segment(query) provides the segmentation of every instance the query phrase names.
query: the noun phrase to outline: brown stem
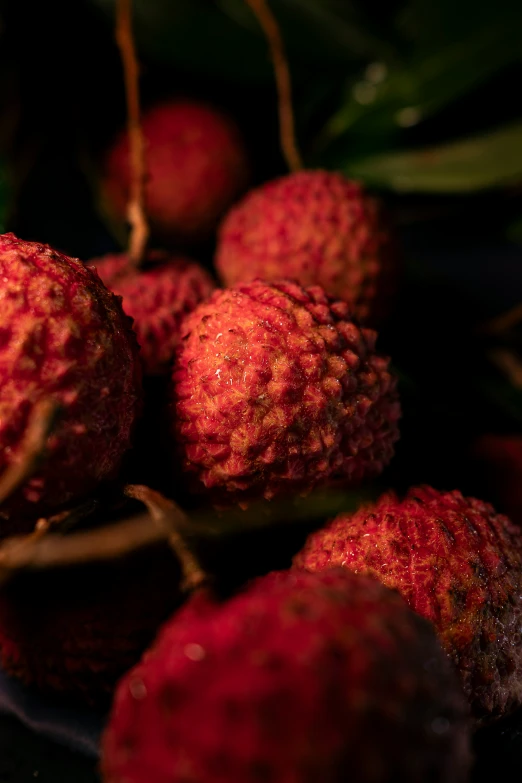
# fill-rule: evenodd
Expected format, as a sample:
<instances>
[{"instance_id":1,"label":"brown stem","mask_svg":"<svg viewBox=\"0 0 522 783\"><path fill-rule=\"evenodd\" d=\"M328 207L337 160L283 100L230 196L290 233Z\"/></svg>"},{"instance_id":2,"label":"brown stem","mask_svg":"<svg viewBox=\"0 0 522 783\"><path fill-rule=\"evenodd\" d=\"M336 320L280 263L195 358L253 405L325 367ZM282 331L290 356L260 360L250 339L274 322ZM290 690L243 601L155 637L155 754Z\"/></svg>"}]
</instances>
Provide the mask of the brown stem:
<instances>
[{"instance_id":1,"label":"brown stem","mask_svg":"<svg viewBox=\"0 0 522 783\"><path fill-rule=\"evenodd\" d=\"M201 568L179 531L188 526L188 519L181 509L172 501L167 499L153 490L143 485L126 485L125 494L130 497L141 501L147 508L152 518L168 535L169 544L179 560L181 565L183 574L182 589L188 591L192 591L201 586L208 581L207 576Z\"/></svg>"},{"instance_id":2,"label":"brown stem","mask_svg":"<svg viewBox=\"0 0 522 783\"><path fill-rule=\"evenodd\" d=\"M273 64L278 95L281 147L288 166L291 171L298 171L303 168L303 164L296 140L294 117L292 101L291 79L283 40L277 21L266 0L245 0L255 15L264 32L267 39Z\"/></svg>"},{"instance_id":3,"label":"brown stem","mask_svg":"<svg viewBox=\"0 0 522 783\"><path fill-rule=\"evenodd\" d=\"M247 530L263 528L279 523L294 524L321 516L326 517L335 515L338 511L355 508L370 497L362 495L356 503L352 493L337 492L316 493L297 505L294 500L275 505L262 503L246 512L237 510L218 515L214 512L203 512L188 518L179 507L156 492L141 485L130 485L125 488L126 495L139 500L147 506L147 513L101 527L63 535L55 532L56 528L67 531L68 524L93 512L93 503L88 502L74 509L38 521L34 532L28 535L9 538L0 543L0 586L20 570L42 570L111 560L126 556L143 548L163 541L169 543L179 558L183 568L186 589L194 589L206 581L206 577L184 542L185 538L191 536L211 537L232 534Z\"/></svg>"},{"instance_id":4,"label":"brown stem","mask_svg":"<svg viewBox=\"0 0 522 783\"><path fill-rule=\"evenodd\" d=\"M146 216L144 203L146 175L144 141L140 119L139 76L139 68L136 55L132 27L132 0L117 0L116 38L122 61L125 85L128 119L128 131L130 154L130 187L128 209L128 218L130 225L129 250L128 251L130 263L138 267L141 262L149 236L149 228Z\"/></svg>"},{"instance_id":5,"label":"brown stem","mask_svg":"<svg viewBox=\"0 0 522 783\"><path fill-rule=\"evenodd\" d=\"M41 533L38 529L28 536L8 538L0 546L0 584L5 583L15 572L26 569L39 570L110 560L122 557L142 548L167 539L167 533L158 526L151 525L148 513L125 521L112 524L98 529L88 530L68 535L48 533L48 526Z\"/></svg>"},{"instance_id":6,"label":"brown stem","mask_svg":"<svg viewBox=\"0 0 522 783\"><path fill-rule=\"evenodd\" d=\"M58 404L49 400L44 400L34 406L21 447L21 452L18 461L9 465L0 478L0 503L4 502L34 471L45 450L48 438L54 426L59 408Z\"/></svg>"},{"instance_id":7,"label":"brown stem","mask_svg":"<svg viewBox=\"0 0 522 783\"><path fill-rule=\"evenodd\" d=\"M522 322L522 303L519 303L514 307L498 316L483 324L480 330L482 332L495 335L505 332Z\"/></svg>"}]
</instances>

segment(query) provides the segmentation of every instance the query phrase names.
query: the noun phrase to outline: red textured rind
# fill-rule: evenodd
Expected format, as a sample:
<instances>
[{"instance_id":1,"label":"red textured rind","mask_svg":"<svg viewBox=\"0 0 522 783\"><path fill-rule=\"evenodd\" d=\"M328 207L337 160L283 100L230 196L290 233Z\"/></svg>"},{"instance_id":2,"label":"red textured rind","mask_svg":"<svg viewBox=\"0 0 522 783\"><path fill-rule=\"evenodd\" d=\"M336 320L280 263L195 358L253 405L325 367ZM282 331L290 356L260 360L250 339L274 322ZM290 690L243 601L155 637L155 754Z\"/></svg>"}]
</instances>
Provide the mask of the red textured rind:
<instances>
[{"instance_id":1,"label":"red textured rind","mask_svg":"<svg viewBox=\"0 0 522 783\"><path fill-rule=\"evenodd\" d=\"M189 101L176 101L158 105L145 112L142 118L142 128L146 144L146 166L147 170L146 201L147 215L156 234L168 239L198 241L209 235L214 229L218 221L234 200L245 189L249 176L249 165L247 155L238 130L229 118L210 106ZM104 179L102 185L105 195L120 219L126 219L129 190L129 150L128 135L124 130L107 153Z\"/></svg>"},{"instance_id":2,"label":"red textured rind","mask_svg":"<svg viewBox=\"0 0 522 783\"><path fill-rule=\"evenodd\" d=\"M86 494L101 481L114 477L131 442L132 431L141 406L141 375L137 343L130 319L123 313L120 300L107 290L96 274L81 263L38 243L20 241L12 233L0 236L0 376L0 471L19 459L21 443L35 403L45 399L56 400L61 406L60 418L48 442L46 459L38 471L10 501L10 507L20 513L40 513L45 508L58 506Z\"/></svg>"},{"instance_id":3,"label":"red textured rind","mask_svg":"<svg viewBox=\"0 0 522 783\"><path fill-rule=\"evenodd\" d=\"M522 532L505 517L495 513L490 505L472 498L465 498L458 492L442 493L428 487L410 489L404 501L400 501L392 494L383 496L375 506L362 509L352 514L341 514L323 529L311 535L303 550L295 559L295 565L313 572L341 565L358 573L374 575L389 587L398 589L411 608L434 623L444 646L459 671L465 691L478 719L489 719L511 711L522 703L522 647L521 642L522 602Z\"/></svg>"},{"instance_id":4,"label":"red textured rind","mask_svg":"<svg viewBox=\"0 0 522 783\"><path fill-rule=\"evenodd\" d=\"M230 211L220 227L216 261L217 270L227 285L259 277L268 280L283 278L294 279L304 285L321 285L329 295L348 301L359 319L374 323L386 315L395 290L398 271L397 247L378 201L368 195L359 183L348 180L340 174L323 171L301 171L272 181L252 191Z\"/></svg>"},{"instance_id":5,"label":"red textured rind","mask_svg":"<svg viewBox=\"0 0 522 783\"><path fill-rule=\"evenodd\" d=\"M127 254L112 254L90 261L108 288L121 297L124 310L134 321L134 327L141 349L141 355L146 375L162 375L167 373L180 337L180 325L182 318L208 297L215 286L209 274L198 264L183 257L170 255L159 251L152 251L147 254L147 266L138 270L129 266Z\"/></svg>"},{"instance_id":6,"label":"red textured rind","mask_svg":"<svg viewBox=\"0 0 522 783\"><path fill-rule=\"evenodd\" d=\"M96 564L35 574L22 574L2 588L0 595L0 663L5 672L42 691L97 705L107 706L117 681L136 662L153 638L159 626L179 604L179 567L169 550L153 548L117 562Z\"/></svg>"},{"instance_id":7,"label":"red textured rind","mask_svg":"<svg viewBox=\"0 0 522 783\"><path fill-rule=\"evenodd\" d=\"M336 783L342 779L363 783L417 783L422 780L457 783L465 780L469 762L466 706L455 677L428 624L408 610L400 598L377 583L340 569L318 575L282 572L259 579L242 594L219 606L200 594L166 624L153 648L119 685L103 747L103 770L105 783L232 783Z\"/></svg>"},{"instance_id":8,"label":"red textured rind","mask_svg":"<svg viewBox=\"0 0 522 783\"><path fill-rule=\"evenodd\" d=\"M304 288L287 280L270 284L256 281L216 292L185 319L173 376L174 386L173 423L183 456L183 468L208 490L221 500L242 502L261 495L268 499L284 493L307 493L315 487L338 481L355 483L379 474L392 457L400 411L394 376L389 372L389 359L374 353L375 332L359 328L350 318L348 304L328 298L319 287Z\"/></svg>"}]
</instances>

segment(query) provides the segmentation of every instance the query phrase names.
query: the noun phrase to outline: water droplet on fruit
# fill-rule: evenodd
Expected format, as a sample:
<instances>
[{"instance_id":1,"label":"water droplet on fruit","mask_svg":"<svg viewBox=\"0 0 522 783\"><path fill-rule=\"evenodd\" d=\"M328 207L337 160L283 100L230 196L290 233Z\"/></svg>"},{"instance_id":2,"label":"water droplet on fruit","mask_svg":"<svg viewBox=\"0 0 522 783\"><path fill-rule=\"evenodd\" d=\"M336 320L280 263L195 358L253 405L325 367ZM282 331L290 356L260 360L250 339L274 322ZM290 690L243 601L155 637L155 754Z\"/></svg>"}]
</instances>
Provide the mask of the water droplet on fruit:
<instances>
[{"instance_id":1,"label":"water droplet on fruit","mask_svg":"<svg viewBox=\"0 0 522 783\"><path fill-rule=\"evenodd\" d=\"M133 698L137 700L141 700L145 698L147 694L147 690L144 682L140 679L136 678L131 680L129 684L129 689L131 694Z\"/></svg>"},{"instance_id":2,"label":"water droplet on fruit","mask_svg":"<svg viewBox=\"0 0 522 783\"><path fill-rule=\"evenodd\" d=\"M187 644L184 648L184 653L186 657L193 661L201 661L205 656L205 652L204 648L200 644L193 643Z\"/></svg>"}]
</instances>

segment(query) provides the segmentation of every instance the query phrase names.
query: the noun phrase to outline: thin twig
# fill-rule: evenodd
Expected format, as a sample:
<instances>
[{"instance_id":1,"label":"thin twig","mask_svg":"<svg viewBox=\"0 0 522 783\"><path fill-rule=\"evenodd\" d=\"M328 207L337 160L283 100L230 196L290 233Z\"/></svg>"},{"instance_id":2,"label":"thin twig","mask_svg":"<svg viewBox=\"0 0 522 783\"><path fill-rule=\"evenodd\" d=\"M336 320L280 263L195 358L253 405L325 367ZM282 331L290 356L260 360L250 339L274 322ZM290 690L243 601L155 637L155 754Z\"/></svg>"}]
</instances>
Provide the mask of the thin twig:
<instances>
[{"instance_id":1,"label":"thin twig","mask_svg":"<svg viewBox=\"0 0 522 783\"><path fill-rule=\"evenodd\" d=\"M277 21L266 0L245 0L255 15L264 32L267 39L273 64L278 96L281 145L288 167L292 171L297 171L303 169L303 163L296 141L295 126L292 99L291 79L283 40Z\"/></svg>"},{"instance_id":2,"label":"thin twig","mask_svg":"<svg viewBox=\"0 0 522 783\"><path fill-rule=\"evenodd\" d=\"M145 211L145 181L146 177L144 141L140 119L139 74L139 68L135 50L132 26L132 0L117 0L116 38L122 61L125 85L128 120L128 131L130 155L130 185L128 209L128 218L130 225L129 250L129 262L138 267L143 257L149 234L149 228Z\"/></svg>"},{"instance_id":3,"label":"thin twig","mask_svg":"<svg viewBox=\"0 0 522 783\"><path fill-rule=\"evenodd\" d=\"M182 510L172 501L165 498L159 493L143 485L126 485L125 494L130 497L141 501L147 508L152 518L168 535L169 544L179 560L183 573L182 589L186 591L193 591L208 581L208 577L204 572L180 533L180 528L187 528L188 519Z\"/></svg>"},{"instance_id":4,"label":"thin twig","mask_svg":"<svg viewBox=\"0 0 522 783\"><path fill-rule=\"evenodd\" d=\"M59 408L58 404L50 400L45 400L35 405L27 427L26 433L21 445L21 450L19 458L16 462L10 464L0 478L0 503L4 502L19 486L23 484L34 471L45 450L48 438L54 426Z\"/></svg>"},{"instance_id":5,"label":"thin twig","mask_svg":"<svg viewBox=\"0 0 522 783\"><path fill-rule=\"evenodd\" d=\"M522 303L520 303L509 310L493 318L481 326L480 331L484 333L495 335L501 334L513 328L522 322Z\"/></svg>"},{"instance_id":6,"label":"thin twig","mask_svg":"<svg viewBox=\"0 0 522 783\"><path fill-rule=\"evenodd\" d=\"M158 526L150 524L151 520L147 513L133 518L96 529L88 530L68 535L49 533L45 535L36 531L28 536L9 538L0 545L0 585L19 570L40 570L112 560L123 557L145 547L167 540L167 531Z\"/></svg>"}]
</instances>

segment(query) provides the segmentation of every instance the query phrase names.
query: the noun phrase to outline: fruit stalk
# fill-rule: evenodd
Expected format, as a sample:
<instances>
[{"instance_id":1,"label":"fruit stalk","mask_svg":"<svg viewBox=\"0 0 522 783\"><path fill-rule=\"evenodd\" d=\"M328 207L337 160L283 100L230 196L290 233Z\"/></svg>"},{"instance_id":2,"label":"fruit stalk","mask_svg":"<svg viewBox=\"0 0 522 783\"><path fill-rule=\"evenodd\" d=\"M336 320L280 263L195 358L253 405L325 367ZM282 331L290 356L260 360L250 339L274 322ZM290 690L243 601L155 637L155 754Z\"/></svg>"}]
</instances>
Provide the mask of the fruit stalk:
<instances>
[{"instance_id":1,"label":"fruit stalk","mask_svg":"<svg viewBox=\"0 0 522 783\"><path fill-rule=\"evenodd\" d=\"M280 133L282 150L288 166L291 171L300 171L303 167L302 159L296 141L294 116L292 102L291 79L283 41L277 21L266 0L246 0L247 4L251 8L264 32L267 39L273 64L278 96Z\"/></svg>"},{"instance_id":2,"label":"fruit stalk","mask_svg":"<svg viewBox=\"0 0 522 783\"><path fill-rule=\"evenodd\" d=\"M139 267L149 236L149 227L145 212L144 202L145 180L146 176L144 148L144 141L140 119L139 78L139 68L136 55L132 27L132 0L117 0L116 40L120 51L123 68L127 107L127 118L130 153L130 196L128 206L128 219L131 227L129 241L129 259L131 264Z\"/></svg>"},{"instance_id":3,"label":"fruit stalk","mask_svg":"<svg viewBox=\"0 0 522 783\"><path fill-rule=\"evenodd\" d=\"M180 508L173 501L168 500L159 493L145 486L139 485L128 485L125 489L125 495L141 501L147 508L152 519L163 529L167 531L169 544L179 561L182 571L182 577L181 589L187 592L191 592L203 585L207 580L207 576L203 571L187 544L183 535L180 530L186 529L188 520Z\"/></svg>"}]
</instances>

